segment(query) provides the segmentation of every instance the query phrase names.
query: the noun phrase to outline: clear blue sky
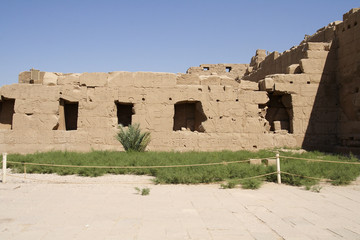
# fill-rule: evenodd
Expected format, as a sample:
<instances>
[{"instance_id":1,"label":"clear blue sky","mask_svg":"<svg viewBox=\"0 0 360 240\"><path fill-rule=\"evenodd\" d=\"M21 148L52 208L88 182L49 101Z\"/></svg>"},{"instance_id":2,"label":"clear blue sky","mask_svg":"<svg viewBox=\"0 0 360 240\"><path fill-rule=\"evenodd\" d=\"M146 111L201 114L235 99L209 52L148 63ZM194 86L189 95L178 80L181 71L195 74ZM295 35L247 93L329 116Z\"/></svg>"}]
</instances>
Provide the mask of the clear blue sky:
<instances>
[{"instance_id":1,"label":"clear blue sky","mask_svg":"<svg viewBox=\"0 0 360 240\"><path fill-rule=\"evenodd\" d=\"M360 7L360 1L350 0L251 0L245 1L235 0L106 0L0 0L0 85L17 83L19 72L33 68L45 71L70 73L75 72L145 71L162 72L186 72L187 68L205 63L248 63L257 49L265 49L269 51L284 51L301 42L305 34L311 35L318 29L335 20L342 20L342 15L352 8Z\"/></svg>"}]
</instances>

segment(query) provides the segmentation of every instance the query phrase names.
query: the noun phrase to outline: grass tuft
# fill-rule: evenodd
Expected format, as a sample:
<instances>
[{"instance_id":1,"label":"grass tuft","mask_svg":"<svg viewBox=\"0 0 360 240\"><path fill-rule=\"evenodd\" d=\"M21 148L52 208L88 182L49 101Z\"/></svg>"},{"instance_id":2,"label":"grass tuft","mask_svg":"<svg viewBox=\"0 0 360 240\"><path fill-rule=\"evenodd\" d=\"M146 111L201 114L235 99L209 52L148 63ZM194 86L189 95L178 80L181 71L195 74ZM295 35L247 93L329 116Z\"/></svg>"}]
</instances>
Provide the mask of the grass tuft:
<instances>
[{"instance_id":1,"label":"grass tuft","mask_svg":"<svg viewBox=\"0 0 360 240\"><path fill-rule=\"evenodd\" d=\"M252 190L259 189L261 187L262 183L262 181L258 179L247 179L245 180L241 180L240 183L243 189L254 189Z\"/></svg>"},{"instance_id":2,"label":"grass tuft","mask_svg":"<svg viewBox=\"0 0 360 240\"><path fill-rule=\"evenodd\" d=\"M149 195L150 193L150 188L143 188L141 189L137 187L135 187L135 190L139 193L137 194L141 194L143 196Z\"/></svg>"},{"instance_id":3,"label":"grass tuft","mask_svg":"<svg viewBox=\"0 0 360 240\"><path fill-rule=\"evenodd\" d=\"M235 188L238 183L238 181L234 180L230 180L225 183L220 185L221 188L224 189L231 189Z\"/></svg>"}]
</instances>

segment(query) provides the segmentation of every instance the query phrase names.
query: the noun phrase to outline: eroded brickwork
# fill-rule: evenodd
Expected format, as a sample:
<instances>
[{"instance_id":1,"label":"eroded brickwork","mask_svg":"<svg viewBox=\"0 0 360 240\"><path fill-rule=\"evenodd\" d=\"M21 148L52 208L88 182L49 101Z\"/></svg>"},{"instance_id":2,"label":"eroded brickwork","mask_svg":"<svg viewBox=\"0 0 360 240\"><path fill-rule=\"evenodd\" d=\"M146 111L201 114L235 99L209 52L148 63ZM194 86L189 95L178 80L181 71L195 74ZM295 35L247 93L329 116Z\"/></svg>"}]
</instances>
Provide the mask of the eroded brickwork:
<instances>
[{"instance_id":1,"label":"eroded brickwork","mask_svg":"<svg viewBox=\"0 0 360 240\"><path fill-rule=\"evenodd\" d=\"M202 151L256 149L279 147L300 147L327 150L339 149L344 150L359 151L360 147L360 13L359 9L353 9L344 15L343 22L334 22L305 38L300 44L282 53L257 50L249 64L203 64L198 67L190 67L186 74L139 72L123 72L70 74L43 72L34 69L19 74L19 83L0 87L0 146L2 151L23 153L53 150L88 151L93 149L106 150L122 150L121 144L114 138L119 124L126 126L133 123L139 123L142 129L151 132L152 139L148 150L183 151L197 150Z\"/></svg>"}]
</instances>

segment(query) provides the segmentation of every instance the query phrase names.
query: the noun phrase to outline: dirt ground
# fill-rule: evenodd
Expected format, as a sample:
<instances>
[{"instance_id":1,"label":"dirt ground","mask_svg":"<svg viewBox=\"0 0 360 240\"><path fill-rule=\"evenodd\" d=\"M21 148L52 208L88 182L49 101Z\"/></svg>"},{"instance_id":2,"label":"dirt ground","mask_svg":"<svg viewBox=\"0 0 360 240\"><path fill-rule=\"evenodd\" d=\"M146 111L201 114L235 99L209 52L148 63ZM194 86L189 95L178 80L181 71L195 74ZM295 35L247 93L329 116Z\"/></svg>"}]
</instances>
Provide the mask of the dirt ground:
<instances>
[{"instance_id":1,"label":"dirt ground","mask_svg":"<svg viewBox=\"0 0 360 240\"><path fill-rule=\"evenodd\" d=\"M199 185L154 185L148 176L111 175L95 178L35 174L27 175L25 180L23 174L16 174L7 177L7 183L0 183L0 239L106 239L167 239L171 240L182 239L302 239L360 239L360 180L348 186L337 187L329 185L323 185L319 192L308 191L303 188L269 183L265 183L259 190L229 189L220 189L219 184ZM136 188L150 188L150 195L144 196L137 193Z\"/></svg>"}]
</instances>

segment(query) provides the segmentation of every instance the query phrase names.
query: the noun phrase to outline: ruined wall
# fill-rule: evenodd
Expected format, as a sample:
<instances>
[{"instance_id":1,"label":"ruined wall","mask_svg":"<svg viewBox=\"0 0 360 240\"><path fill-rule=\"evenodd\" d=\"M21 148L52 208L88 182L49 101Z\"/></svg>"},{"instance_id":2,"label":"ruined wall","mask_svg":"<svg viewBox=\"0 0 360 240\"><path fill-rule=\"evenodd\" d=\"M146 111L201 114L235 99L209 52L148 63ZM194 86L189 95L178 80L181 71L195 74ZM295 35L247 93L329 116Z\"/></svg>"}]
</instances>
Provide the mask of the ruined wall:
<instances>
[{"instance_id":1,"label":"ruined wall","mask_svg":"<svg viewBox=\"0 0 360 240\"><path fill-rule=\"evenodd\" d=\"M293 99L293 108L294 114L293 129L298 141L301 135L304 134L302 147L311 149L338 150L360 152L360 106L359 102L360 74L360 66L359 62L360 56L360 30L358 26L360 19L360 9L353 9L344 15L343 22L336 21L321 29L311 36L306 36L299 46L283 52L290 56L289 61L280 60L286 55L279 55L275 52L269 55L254 68L247 72L243 79L247 79L255 82L259 81L263 89L268 86L267 92L275 91L290 92ZM283 86L284 79L295 86ZM296 81L301 82L300 87L295 87ZM286 63L283 67L279 67L279 62ZM268 73L283 73L272 76ZM289 67L284 71L286 65ZM298 130L302 129L303 133Z\"/></svg>"},{"instance_id":2,"label":"ruined wall","mask_svg":"<svg viewBox=\"0 0 360 240\"><path fill-rule=\"evenodd\" d=\"M200 75L204 76L213 75L222 75L227 77L234 78L242 77L245 73L249 65L250 64L202 64L198 67L191 67L187 70L187 74L194 75Z\"/></svg>"},{"instance_id":3,"label":"ruined wall","mask_svg":"<svg viewBox=\"0 0 360 240\"><path fill-rule=\"evenodd\" d=\"M265 50L258 50L249 64L206 64L189 68L186 74L138 72L124 72L68 74L47 72L33 70L19 74L19 83L0 87L0 147L2 151L27 153L39 151L60 150L76 151L105 150L122 150L122 145L114 138L119 124L126 126L133 123L139 123L142 129L151 132L152 139L148 150L181 151L203 151L257 149L288 146L325 150L343 149L360 152L360 60L360 34L359 29L360 11L354 9L344 15L344 22L335 22L317 31L314 35L308 36L299 45L282 53L274 52L267 55Z\"/></svg>"},{"instance_id":4,"label":"ruined wall","mask_svg":"<svg viewBox=\"0 0 360 240\"><path fill-rule=\"evenodd\" d=\"M227 149L232 150L267 148L277 146L297 146L295 140L291 134L285 133L275 135L267 130L264 118L259 117L262 109L258 107L267 103L269 99L266 92L260 92L256 83L244 81L239 83L229 77L209 75L198 75L200 81L196 84L179 84L183 79L183 74L132 72L112 72L110 73L93 73L73 74L45 73L42 84L21 83L0 87L0 95L5 99L15 99L12 129L0 130L0 146L8 152L29 152L55 150L88 151L92 149L113 150L122 150L121 144L115 139L118 124L140 123L141 128L151 132L152 140L149 146L149 150L175 150L179 151L198 150L202 151ZM27 74L21 73L19 82L25 82L20 78ZM52 80L47 79L48 75Z\"/></svg>"},{"instance_id":5,"label":"ruined wall","mask_svg":"<svg viewBox=\"0 0 360 240\"><path fill-rule=\"evenodd\" d=\"M341 113L338 126L338 144L344 148L352 148L350 149L360 148L360 66L360 8L354 9L343 15L343 22L339 24L336 31L337 41L337 55L338 59L337 74L337 80L339 88L339 98L341 109Z\"/></svg>"},{"instance_id":6,"label":"ruined wall","mask_svg":"<svg viewBox=\"0 0 360 240\"><path fill-rule=\"evenodd\" d=\"M269 54L255 67L248 67L246 74L242 79L256 82L261 79L264 79L266 75L274 74L297 73L301 73L298 65L291 66L294 64L298 64L300 60L305 57L306 48L307 44L302 44L300 45L292 48L292 49L282 52L284 53L279 53L276 51Z\"/></svg>"}]
</instances>

